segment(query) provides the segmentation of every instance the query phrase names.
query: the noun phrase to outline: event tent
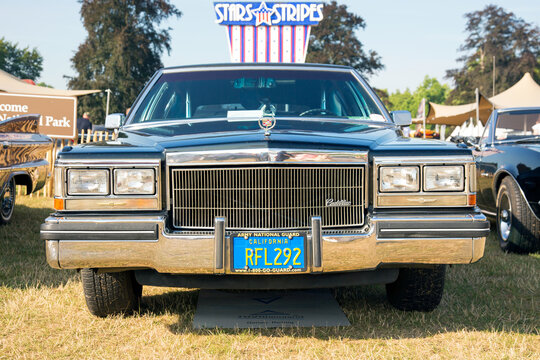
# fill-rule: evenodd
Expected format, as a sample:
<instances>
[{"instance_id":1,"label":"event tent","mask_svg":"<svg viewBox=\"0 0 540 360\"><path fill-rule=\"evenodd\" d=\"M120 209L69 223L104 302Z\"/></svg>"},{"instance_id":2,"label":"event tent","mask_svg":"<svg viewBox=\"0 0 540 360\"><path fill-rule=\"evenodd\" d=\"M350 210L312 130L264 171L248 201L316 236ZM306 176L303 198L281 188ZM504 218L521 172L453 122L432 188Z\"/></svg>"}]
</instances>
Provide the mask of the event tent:
<instances>
[{"instance_id":1,"label":"event tent","mask_svg":"<svg viewBox=\"0 0 540 360\"><path fill-rule=\"evenodd\" d=\"M480 93L477 101L469 104L452 106L453 105L442 105L429 102L430 107L425 123L432 124L461 125L466 120L476 117L476 110L478 105L479 111L479 118L484 125L487 121L493 108L527 107L540 106L540 86L533 79L530 73L526 73L516 84L506 90L491 98L487 98Z\"/></svg>"},{"instance_id":2,"label":"event tent","mask_svg":"<svg viewBox=\"0 0 540 360\"><path fill-rule=\"evenodd\" d=\"M63 90L33 85L30 84L4 71L0 70L0 93L4 92L8 93L30 95L54 96L75 97L101 92L101 90Z\"/></svg>"},{"instance_id":3,"label":"event tent","mask_svg":"<svg viewBox=\"0 0 540 360\"><path fill-rule=\"evenodd\" d=\"M490 98L489 100L494 106L497 109L515 107L531 107L540 106L540 86L535 82L530 73L526 73L518 82L511 87L495 96Z\"/></svg>"},{"instance_id":4,"label":"event tent","mask_svg":"<svg viewBox=\"0 0 540 360\"><path fill-rule=\"evenodd\" d=\"M429 111L426 118L426 123L431 124L460 125L470 118L476 118L476 112L477 106L476 102L462 105L442 105L429 102ZM492 111L493 105L486 97L479 93L479 117L482 123L485 124L489 118Z\"/></svg>"}]
</instances>

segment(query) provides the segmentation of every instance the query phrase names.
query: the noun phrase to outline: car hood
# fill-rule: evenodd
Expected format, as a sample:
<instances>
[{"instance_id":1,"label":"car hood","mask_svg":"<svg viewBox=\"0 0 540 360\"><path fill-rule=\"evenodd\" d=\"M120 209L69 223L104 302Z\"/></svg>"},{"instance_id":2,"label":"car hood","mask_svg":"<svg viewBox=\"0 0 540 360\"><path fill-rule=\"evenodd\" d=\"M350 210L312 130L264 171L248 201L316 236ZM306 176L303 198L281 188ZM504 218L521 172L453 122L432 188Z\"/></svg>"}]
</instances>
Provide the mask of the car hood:
<instances>
[{"instance_id":1,"label":"car hood","mask_svg":"<svg viewBox=\"0 0 540 360\"><path fill-rule=\"evenodd\" d=\"M113 157L122 153L137 153L138 157L153 156L150 154L205 150L212 150L233 151L244 148L293 149L312 149L362 151L370 151L370 154L389 154L396 155L397 150L401 156L407 153L438 155L443 154L471 154L469 149L458 147L454 144L442 141L407 138L401 137L398 129L392 126L371 126L362 132L348 133L319 132L301 131L283 131L273 130L270 136L265 136L264 130L250 131L242 131L168 136L156 134L152 128L120 132L118 138L114 141L108 141L86 144L69 149L69 151L60 153L60 159L64 156L102 156Z\"/></svg>"}]
</instances>

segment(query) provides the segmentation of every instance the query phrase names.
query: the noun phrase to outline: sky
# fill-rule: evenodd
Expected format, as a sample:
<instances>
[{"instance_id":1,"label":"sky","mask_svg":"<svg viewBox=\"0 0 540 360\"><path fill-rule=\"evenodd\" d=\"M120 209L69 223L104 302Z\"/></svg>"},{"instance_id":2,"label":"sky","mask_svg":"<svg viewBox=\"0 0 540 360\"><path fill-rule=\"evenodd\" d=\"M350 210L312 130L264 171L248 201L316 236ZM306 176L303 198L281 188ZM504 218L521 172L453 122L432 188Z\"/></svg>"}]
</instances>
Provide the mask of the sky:
<instances>
[{"instance_id":1,"label":"sky","mask_svg":"<svg viewBox=\"0 0 540 360\"><path fill-rule=\"evenodd\" d=\"M460 54L457 50L466 38L464 13L483 9L488 4L497 4L528 22L540 26L540 0L454 0L450 1L432 0L339 0L338 3L347 5L349 10L365 19L366 28L356 33L366 50L375 50L381 57L385 68L367 79L372 86L390 91L410 89L414 90L427 74L451 85L444 77L446 70L459 67L456 61ZM23 47L37 48L44 59L43 71L39 80L57 88L66 89L68 77L75 75L70 60L87 36L80 18L80 3L74 0L0 0L0 36ZM212 0L171 0L183 14L180 18L169 19L161 25L171 29L171 52L162 56L164 66L229 62L229 53L225 28L216 24Z\"/></svg>"}]
</instances>

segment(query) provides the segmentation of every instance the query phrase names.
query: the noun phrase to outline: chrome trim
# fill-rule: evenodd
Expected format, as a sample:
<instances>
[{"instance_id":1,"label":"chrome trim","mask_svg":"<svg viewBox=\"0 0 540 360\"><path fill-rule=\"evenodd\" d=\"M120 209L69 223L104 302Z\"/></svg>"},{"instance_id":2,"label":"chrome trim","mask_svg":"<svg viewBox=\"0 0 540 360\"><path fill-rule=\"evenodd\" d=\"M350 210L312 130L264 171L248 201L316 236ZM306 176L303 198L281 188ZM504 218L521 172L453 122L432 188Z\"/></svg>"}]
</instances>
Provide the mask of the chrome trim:
<instances>
[{"instance_id":1,"label":"chrome trim","mask_svg":"<svg viewBox=\"0 0 540 360\"><path fill-rule=\"evenodd\" d=\"M339 165L342 164L366 164L368 160L368 155L367 151L361 151L357 152L351 151L321 150L297 149L276 149L262 148L254 149L247 148L243 149L235 149L233 153L222 150L192 151L173 153L167 153L166 158L167 166L182 166L203 165L207 166L232 164L236 165L247 164L291 163L300 164L325 164L330 163Z\"/></svg>"},{"instance_id":2,"label":"chrome trim","mask_svg":"<svg viewBox=\"0 0 540 360\"><path fill-rule=\"evenodd\" d=\"M111 231L103 231L87 230L83 231L61 230L56 230L58 231L50 230L42 230L39 232L44 233L56 233L61 234L59 233L72 234L138 234L142 233L149 234L153 234L156 232L154 231L147 231L143 230L129 231L125 230L119 231L109 230Z\"/></svg>"},{"instance_id":3,"label":"chrome trim","mask_svg":"<svg viewBox=\"0 0 540 360\"><path fill-rule=\"evenodd\" d=\"M58 159L55 164L55 167L64 167L68 166L79 167L88 167L89 163L92 166L97 166L95 165L106 167L121 165L138 166L156 166L160 164L160 159L98 159Z\"/></svg>"},{"instance_id":4,"label":"chrome trim","mask_svg":"<svg viewBox=\"0 0 540 360\"><path fill-rule=\"evenodd\" d=\"M315 216L311 218L311 232L312 254L312 271L323 271L322 256L322 228L321 226L322 222L320 216Z\"/></svg>"},{"instance_id":5,"label":"chrome trim","mask_svg":"<svg viewBox=\"0 0 540 360\"><path fill-rule=\"evenodd\" d=\"M152 268L163 273L190 274L216 274L216 252L216 238L223 238L223 273L232 274L229 261L231 253L229 236L212 233L203 235L182 235L166 232L166 216L139 216L129 220L120 217L108 218L104 216L82 218L50 217L45 220L46 224L67 224L71 227L78 222L85 223L97 221L107 223L110 228L117 222L154 222L158 229L158 241L139 241L119 240L115 241L110 239L69 241L59 240L46 240L47 260L52 267L71 268L93 267L98 268ZM324 268L324 273L373 269L385 264L397 267L401 264L464 264L476 261L483 256L486 237L464 237L383 239L376 236L380 222L387 224L397 221L431 221L435 225L444 222L464 221L471 224L481 221L486 222L486 217L475 209L469 213L458 215L447 214L441 215L433 215L426 213L419 215L375 215L371 218L369 230L363 233L351 234L321 234L321 264ZM314 250L308 246L313 253L307 257L308 263L312 262ZM313 263L307 270L312 272L317 270ZM261 277L265 274L253 274Z\"/></svg>"},{"instance_id":6,"label":"chrome trim","mask_svg":"<svg viewBox=\"0 0 540 360\"><path fill-rule=\"evenodd\" d=\"M496 212L493 212L481 209L482 213L484 213L490 216L494 216L495 217L497 215Z\"/></svg>"},{"instance_id":7,"label":"chrome trim","mask_svg":"<svg viewBox=\"0 0 540 360\"><path fill-rule=\"evenodd\" d=\"M364 222L364 210L365 166L339 167L322 166L290 167L258 167L241 168L168 168L171 203L170 208L173 228L181 229L212 229L214 218L218 216L227 217L229 230L267 230L310 229L311 216L321 216L324 228L362 226ZM325 199L330 196L351 201L353 205L345 207L326 207Z\"/></svg>"},{"instance_id":8,"label":"chrome trim","mask_svg":"<svg viewBox=\"0 0 540 360\"><path fill-rule=\"evenodd\" d=\"M224 273L224 254L225 236L226 218L222 217L216 217L214 221L214 236L215 244L214 242L215 254L215 268L214 273Z\"/></svg>"},{"instance_id":9,"label":"chrome trim","mask_svg":"<svg viewBox=\"0 0 540 360\"><path fill-rule=\"evenodd\" d=\"M474 166L474 157L467 155L461 155L450 158L446 156L424 157L373 157L373 188L372 192L375 208L392 208L396 207L405 208L430 207L436 207L455 208L468 206L468 196L477 193L470 191L470 185L474 172L471 172L471 165ZM419 181L422 185L420 191L416 192L381 192L379 189L379 168L383 166L398 166L400 165L416 165L420 167L419 176L421 177ZM464 183L462 191L425 191L425 167L435 165L459 165L463 166ZM384 205L380 204L380 198L391 199L393 197L397 199L400 197L406 197L406 201ZM455 205L449 204L443 200L451 198L449 197L455 197ZM437 199L439 196L441 200L439 204L437 200L431 202L431 199ZM417 202L420 204L411 204L411 202ZM463 203L457 200L463 200ZM460 198L464 196L464 200Z\"/></svg>"},{"instance_id":10,"label":"chrome trim","mask_svg":"<svg viewBox=\"0 0 540 360\"><path fill-rule=\"evenodd\" d=\"M113 159L107 160L85 159L59 159L55 165L55 175L60 174L61 180L56 179L62 184L61 194L55 194L55 198L64 200L65 207L64 212L89 210L87 209L78 207L70 209L68 206L71 201L75 205L80 202L96 200L105 201L100 205L104 207L92 207L91 211L118 211L131 210L135 211L154 210L162 210L162 193L161 182L160 159ZM113 188L114 180L114 170L120 168L120 169L131 168L150 169L154 170L155 193L150 195L124 194L114 194ZM107 195L94 195L90 194L78 195L71 195L67 193L67 174L70 169L91 169L108 170L108 188L109 190ZM116 204L116 202L134 202L140 199L154 200L154 205L143 208L120 203ZM109 206L106 201L111 202Z\"/></svg>"},{"instance_id":11,"label":"chrome trim","mask_svg":"<svg viewBox=\"0 0 540 360\"><path fill-rule=\"evenodd\" d=\"M468 231L472 229L468 229L446 228L434 228L424 229L412 228L408 228L406 229L402 228L400 229L380 229L380 232L427 232L442 231L455 232L464 231ZM486 228L474 229L475 231L478 230L490 230L489 226Z\"/></svg>"}]
</instances>

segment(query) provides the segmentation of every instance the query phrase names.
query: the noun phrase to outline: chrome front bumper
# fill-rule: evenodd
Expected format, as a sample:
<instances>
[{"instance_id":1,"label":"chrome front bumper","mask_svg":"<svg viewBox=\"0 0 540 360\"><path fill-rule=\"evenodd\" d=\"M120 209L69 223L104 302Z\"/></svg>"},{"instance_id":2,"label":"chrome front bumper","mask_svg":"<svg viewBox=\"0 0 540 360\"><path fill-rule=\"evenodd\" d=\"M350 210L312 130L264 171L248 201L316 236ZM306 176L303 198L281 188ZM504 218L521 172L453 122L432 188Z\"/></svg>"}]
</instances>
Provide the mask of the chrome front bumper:
<instances>
[{"instance_id":1,"label":"chrome front bumper","mask_svg":"<svg viewBox=\"0 0 540 360\"><path fill-rule=\"evenodd\" d=\"M89 268L126 269L154 269L161 273L182 274L233 274L230 270L230 239L226 230L226 219L216 218L214 231L205 233L183 232L169 232L166 227L166 216L59 216L53 215L46 219L41 228L41 238L45 240L47 260L51 267L68 269ZM320 220L316 216L312 220L312 228L308 235L307 268L310 273L326 273L375 269L383 265L394 267L419 264L465 264L477 261L483 256L486 236L489 232L489 223L484 215L477 208L464 212L443 214L391 211L373 213L367 217L367 226L352 233L340 231L321 231Z\"/></svg>"}]
</instances>

